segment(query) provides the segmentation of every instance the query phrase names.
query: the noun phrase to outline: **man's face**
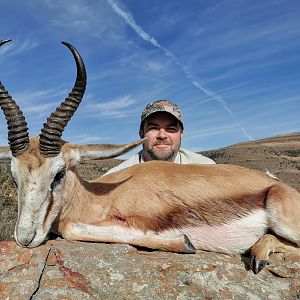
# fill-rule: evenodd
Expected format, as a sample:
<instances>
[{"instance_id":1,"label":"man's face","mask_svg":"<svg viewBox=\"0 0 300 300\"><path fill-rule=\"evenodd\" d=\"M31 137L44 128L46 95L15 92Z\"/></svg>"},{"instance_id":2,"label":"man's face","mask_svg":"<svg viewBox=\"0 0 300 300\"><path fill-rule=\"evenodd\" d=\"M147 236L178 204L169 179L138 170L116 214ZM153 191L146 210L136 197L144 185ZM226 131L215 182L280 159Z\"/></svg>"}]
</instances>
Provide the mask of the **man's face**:
<instances>
[{"instance_id":1,"label":"man's face","mask_svg":"<svg viewBox=\"0 0 300 300\"><path fill-rule=\"evenodd\" d=\"M143 157L145 161L153 160L157 160L174 161L180 147L183 134L182 129L179 122L175 117L168 113L164 112L157 112L147 118L144 122L143 128L140 130L140 134L141 138L147 137L146 141L143 145Z\"/></svg>"}]
</instances>

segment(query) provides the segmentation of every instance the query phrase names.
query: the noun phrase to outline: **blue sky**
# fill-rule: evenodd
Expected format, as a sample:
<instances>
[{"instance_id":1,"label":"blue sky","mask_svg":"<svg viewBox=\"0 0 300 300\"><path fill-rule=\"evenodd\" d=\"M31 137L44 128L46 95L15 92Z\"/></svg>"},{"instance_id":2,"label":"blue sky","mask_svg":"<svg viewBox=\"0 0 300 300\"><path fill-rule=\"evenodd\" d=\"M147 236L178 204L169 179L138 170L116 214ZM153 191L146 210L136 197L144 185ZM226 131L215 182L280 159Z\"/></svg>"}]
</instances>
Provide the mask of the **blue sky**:
<instances>
[{"instance_id":1,"label":"blue sky","mask_svg":"<svg viewBox=\"0 0 300 300\"><path fill-rule=\"evenodd\" d=\"M59 42L68 41L76 47L84 59L88 75L87 91L81 105L63 133L63 139L77 143L125 143L138 139L139 116L144 106L150 101L163 98L171 100L179 104L183 112L185 123L185 134L182 146L195 151L214 149L237 143L293 132L300 131L299 111L300 107L300 1L276 1L238 0L234 1L192 0L96 0L59 0L1 0L0 39L11 38L12 42L0 48L0 80L24 112L31 136L39 134L45 120L66 96L72 87L76 76L75 65L71 53ZM7 145L6 123L2 113L0 119L0 145Z\"/></svg>"}]
</instances>

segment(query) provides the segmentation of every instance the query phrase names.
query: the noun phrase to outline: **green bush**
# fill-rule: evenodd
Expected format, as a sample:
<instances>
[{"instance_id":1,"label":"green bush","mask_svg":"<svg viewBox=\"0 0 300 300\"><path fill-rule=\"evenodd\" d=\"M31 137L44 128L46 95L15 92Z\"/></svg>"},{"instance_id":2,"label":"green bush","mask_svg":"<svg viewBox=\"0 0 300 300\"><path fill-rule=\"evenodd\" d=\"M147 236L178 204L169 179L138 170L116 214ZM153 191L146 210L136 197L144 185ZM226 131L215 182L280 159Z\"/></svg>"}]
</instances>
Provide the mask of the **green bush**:
<instances>
[{"instance_id":1,"label":"green bush","mask_svg":"<svg viewBox=\"0 0 300 300\"><path fill-rule=\"evenodd\" d=\"M289 151L285 151L284 154L286 154L288 156L292 157L296 157L300 156L300 150L287 150Z\"/></svg>"}]
</instances>

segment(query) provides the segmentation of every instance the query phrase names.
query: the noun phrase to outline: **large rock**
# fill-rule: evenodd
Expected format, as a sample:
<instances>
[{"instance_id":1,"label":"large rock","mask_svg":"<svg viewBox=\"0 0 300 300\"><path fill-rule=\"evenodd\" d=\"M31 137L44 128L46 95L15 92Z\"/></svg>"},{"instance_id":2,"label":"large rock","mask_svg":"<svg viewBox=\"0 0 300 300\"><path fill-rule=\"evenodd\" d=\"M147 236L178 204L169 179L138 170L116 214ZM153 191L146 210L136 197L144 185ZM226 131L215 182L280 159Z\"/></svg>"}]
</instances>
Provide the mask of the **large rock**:
<instances>
[{"instance_id":1,"label":"large rock","mask_svg":"<svg viewBox=\"0 0 300 300\"><path fill-rule=\"evenodd\" d=\"M300 256L281 254L273 254L269 264L258 276L247 270L247 259L239 256L234 257L213 253L201 251L194 255L187 255L153 251L138 250L128 245L74 242L59 239L48 241L45 245L32 249L21 248L11 241L0 242L0 291L1 299L75 299L222 299L300 299Z\"/></svg>"}]
</instances>

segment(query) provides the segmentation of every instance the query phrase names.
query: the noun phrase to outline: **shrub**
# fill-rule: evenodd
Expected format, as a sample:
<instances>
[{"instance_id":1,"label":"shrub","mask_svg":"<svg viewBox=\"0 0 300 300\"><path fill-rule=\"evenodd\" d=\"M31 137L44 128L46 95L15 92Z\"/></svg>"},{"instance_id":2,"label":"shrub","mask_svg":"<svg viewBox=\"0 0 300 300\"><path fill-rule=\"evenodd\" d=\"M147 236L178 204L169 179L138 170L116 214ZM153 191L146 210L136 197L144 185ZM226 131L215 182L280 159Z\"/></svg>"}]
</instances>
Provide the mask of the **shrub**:
<instances>
[{"instance_id":1,"label":"shrub","mask_svg":"<svg viewBox=\"0 0 300 300\"><path fill-rule=\"evenodd\" d=\"M13 238L14 227L17 217L17 208L16 193L12 176L11 177L10 169L8 165L0 165L0 241L7 240L12 240Z\"/></svg>"}]
</instances>

